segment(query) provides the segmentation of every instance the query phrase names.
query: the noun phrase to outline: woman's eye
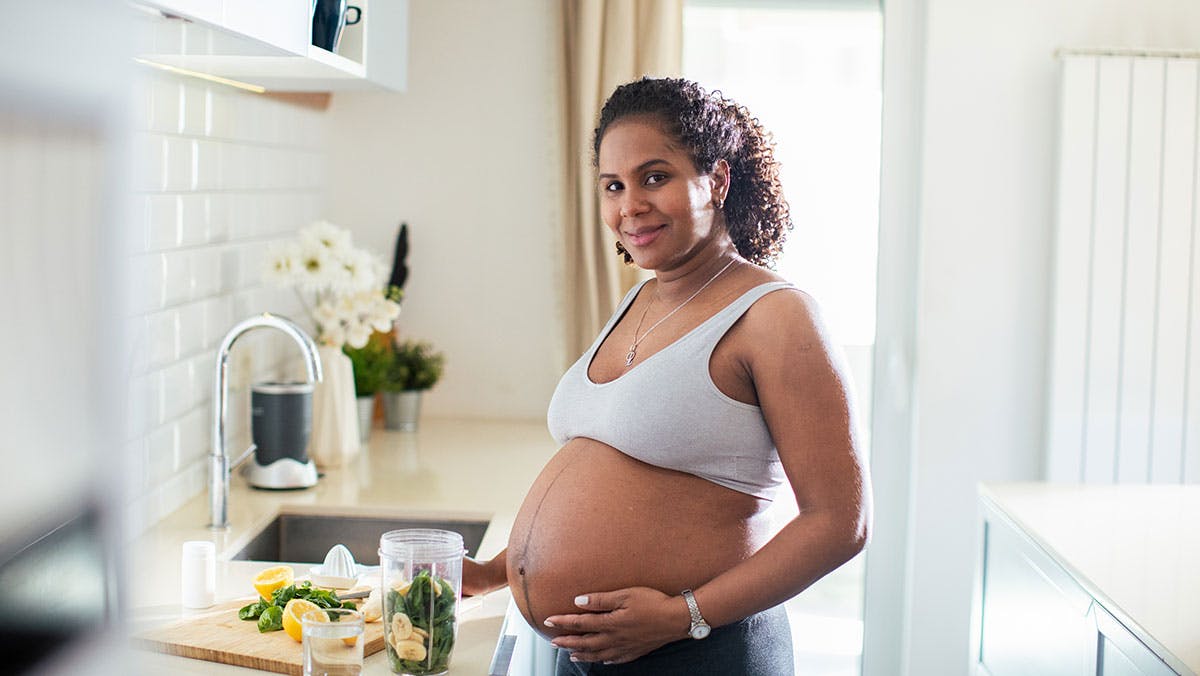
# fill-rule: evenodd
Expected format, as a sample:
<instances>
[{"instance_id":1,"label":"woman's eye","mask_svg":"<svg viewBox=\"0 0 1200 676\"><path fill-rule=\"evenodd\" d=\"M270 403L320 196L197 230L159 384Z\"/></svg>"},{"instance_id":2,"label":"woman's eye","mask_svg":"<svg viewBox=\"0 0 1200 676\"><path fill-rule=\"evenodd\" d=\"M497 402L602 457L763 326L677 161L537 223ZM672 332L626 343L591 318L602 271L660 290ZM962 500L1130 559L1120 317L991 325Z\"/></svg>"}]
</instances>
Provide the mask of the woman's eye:
<instances>
[{"instance_id":1,"label":"woman's eye","mask_svg":"<svg viewBox=\"0 0 1200 676\"><path fill-rule=\"evenodd\" d=\"M623 187L621 183L616 181L607 183L603 187L604 192L614 192L619 190Z\"/></svg>"},{"instance_id":2,"label":"woman's eye","mask_svg":"<svg viewBox=\"0 0 1200 676\"><path fill-rule=\"evenodd\" d=\"M655 174L651 174L646 178L645 183L651 185L656 184L666 180L667 176L665 174L657 173Z\"/></svg>"}]
</instances>

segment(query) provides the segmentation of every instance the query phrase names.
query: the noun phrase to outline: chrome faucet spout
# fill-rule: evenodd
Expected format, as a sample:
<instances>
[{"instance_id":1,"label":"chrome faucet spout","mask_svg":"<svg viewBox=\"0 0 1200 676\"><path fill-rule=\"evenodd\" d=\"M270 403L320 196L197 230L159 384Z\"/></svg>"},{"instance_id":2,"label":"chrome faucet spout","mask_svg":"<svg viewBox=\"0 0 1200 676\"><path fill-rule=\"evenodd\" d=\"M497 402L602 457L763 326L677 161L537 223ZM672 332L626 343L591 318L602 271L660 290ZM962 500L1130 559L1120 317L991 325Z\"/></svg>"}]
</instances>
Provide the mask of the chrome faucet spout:
<instances>
[{"instance_id":1,"label":"chrome faucet spout","mask_svg":"<svg viewBox=\"0 0 1200 676\"><path fill-rule=\"evenodd\" d=\"M224 337L217 352L215 376L213 382L213 414L209 480L210 514L209 528L216 530L228 528L228 497L231 466L225 446L225 421L227 405L228 373L228 358L233 345L240 336L255 328L274 328L283 331L295 341L303 353L308 382L320 382L323 378L322 368L316 344L308 334L290 319L269 313L264 313L238 322Z\"/></svg>"}]
</instances>

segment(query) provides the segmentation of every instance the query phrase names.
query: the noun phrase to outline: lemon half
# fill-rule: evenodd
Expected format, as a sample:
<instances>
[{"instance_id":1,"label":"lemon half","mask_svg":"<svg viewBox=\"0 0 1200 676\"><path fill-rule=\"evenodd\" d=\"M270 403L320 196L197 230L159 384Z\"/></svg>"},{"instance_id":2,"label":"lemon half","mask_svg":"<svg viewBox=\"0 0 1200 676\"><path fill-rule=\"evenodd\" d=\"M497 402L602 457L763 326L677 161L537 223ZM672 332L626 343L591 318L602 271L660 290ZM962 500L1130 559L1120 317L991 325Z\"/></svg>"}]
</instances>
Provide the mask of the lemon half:
<instances>
[{"instance_id":1,"label":"lemon half","mask_svg":"<svg viewBox=\"0 0 1200 676\"><path fill-rule=\"evenodd\" d=\"M298 642L302 641L302 626L301 619L305 613L316 610L322 610L322 608L315 603L302 599L293 599L288 602L283 611L282 618L282 628L289 636Z\"/></svg>"},{"instance_id":2,"label":"lemon half","mask_svg":"<svg viewBox=\"0 0 1200 676\"><path fill-rule=\"evenodd\" d=\"M261 598L270 601L272 592L279 588L292 584L294 577L294 569L290 566L283 565L265 569L256 575L253 580L253 586Z\"/></svg>"}]
</instances>

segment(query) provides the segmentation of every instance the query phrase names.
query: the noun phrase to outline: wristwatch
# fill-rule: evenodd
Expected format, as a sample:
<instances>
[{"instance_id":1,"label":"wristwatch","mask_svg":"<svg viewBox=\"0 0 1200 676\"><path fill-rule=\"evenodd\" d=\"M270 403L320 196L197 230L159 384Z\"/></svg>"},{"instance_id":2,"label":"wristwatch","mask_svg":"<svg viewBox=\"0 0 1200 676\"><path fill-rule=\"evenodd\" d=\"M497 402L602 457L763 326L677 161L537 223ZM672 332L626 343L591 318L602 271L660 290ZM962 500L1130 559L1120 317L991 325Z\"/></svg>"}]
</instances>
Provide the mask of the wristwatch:
<instances>
[{"instance_id":1,"label":"wristwatch","mask_svg":"<svg viewBox=\"0 0 1200 676\"><path fill-rule=\"evenodd\" d=\"M692 638L697 640L706 638L711 632L711 627L704 619L701 614L691 589L686 589L681 592L688 606L691 620L691 625L689 630L689 634Z\"/></svg>"}]
</instances>

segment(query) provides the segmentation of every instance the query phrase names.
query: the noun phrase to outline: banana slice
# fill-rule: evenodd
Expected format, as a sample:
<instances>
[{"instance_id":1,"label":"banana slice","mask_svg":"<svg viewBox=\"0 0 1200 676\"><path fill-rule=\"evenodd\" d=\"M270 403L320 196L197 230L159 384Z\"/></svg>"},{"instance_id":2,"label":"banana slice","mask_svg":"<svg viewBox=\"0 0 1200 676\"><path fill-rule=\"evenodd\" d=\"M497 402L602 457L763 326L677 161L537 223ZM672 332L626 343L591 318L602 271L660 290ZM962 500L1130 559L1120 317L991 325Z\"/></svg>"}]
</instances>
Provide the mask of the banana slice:
<instances>
[{"instance_id":1,"label":"banana slice","mask_svg":"<svg viewBox=\"0 0 1200 676\"><path fill-rule=\"evenodd\" d=\"M414 626L412 630L412 636L418 636L423 639L429 638L429 633L423 629L419 627Z\"/></svg>"},{"instance_id":2,"label":"banana slice","mask_svg":"<svg viewBox=\"0 0 1200 676\"><path fill-rule=\"evenodd\" d=\"M411 582L398 582L393 586L393 590L400 594L402 596L406 596L411 586Z\"/></svg>"},{"instance_id":3,"label":"banana slice","mask_svg":"<svg viewBox=\"0 0 1200 676\"><path fill-rule=\"evenodd\" d=\"M382 600L378 588L372 590L370 595L360 608L366 622L375 622L381 620L383 612L382 607Z\"/></svg>"},{"instance_id":4,"label":"banana slice","mask_svg":"<svg viewBox=\"0 0 1200 676\"><path fill-rule=\"evenodd\" d=\"M394 640L404 640L410 638L414 630L411 620L406 614L397 612L392 614L391 627L392 636Z\"/></svg>"},{"instance_id":5,"label":"banana slice","mask_svg":"<svg viewBox=\"0 0 1200 676\"><path fill-rule=\"evenodd\" d=\"M422 642L411 640L403 640L394 644L394 648L397 654L401 659L419 661L424 660L428 652Z\"/></svg>"}]
</instances>

